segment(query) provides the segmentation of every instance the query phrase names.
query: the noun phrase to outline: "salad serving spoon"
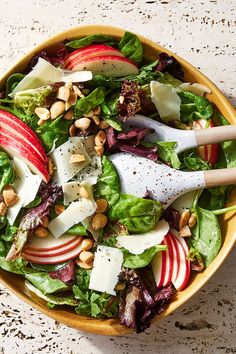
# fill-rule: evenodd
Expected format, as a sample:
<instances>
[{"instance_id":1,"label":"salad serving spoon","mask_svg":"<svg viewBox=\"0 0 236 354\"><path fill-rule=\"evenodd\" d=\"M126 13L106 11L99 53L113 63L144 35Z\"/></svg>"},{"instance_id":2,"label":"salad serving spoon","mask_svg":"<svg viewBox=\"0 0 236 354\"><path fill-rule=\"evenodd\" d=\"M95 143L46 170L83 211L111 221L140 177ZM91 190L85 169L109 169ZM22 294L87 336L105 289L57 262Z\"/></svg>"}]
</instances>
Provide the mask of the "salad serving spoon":
<instances>
[{"instance_id":1,"label":"salad serving spoon","mask_svg":"<svg viewBox=\"0 0 236 354\"><path fill-rule=\"evenodd\" d=\"M114 165L120 177L122 190L125 193L134 195L137 197L144 197L147 191L149 192L152 197L158 200L163 204L164 208L168 207L171 203L181 195L189 191L194 190L224 185L236 184L236 168L219 169L203 171L187 172L174 169L164 164L155 162L144 157L135 156L127 153L118 153L110 156L110 159Z\"/></svg>"},{"instance_id":2,"label":"salad serving spoon","mask_svg":"<svg viewBox=\"0 0 236 354\"><path fill-rule=\"evenodd\" d=\"M214 144L222 142L236 139L236 125L220 126L210 128L194 130L186 130L176 129L168 126L150 118L138 114L133 117L126 123L126 127L130 127L134 126L140 128L150 128L154 130L154 132L150 133L146 136L145 140L151 143L154 143L158 141L168 141L177 142L176 153L179 153L185 150L196 147L202 145L210 144Z\"/></svg>"}]
</instances>

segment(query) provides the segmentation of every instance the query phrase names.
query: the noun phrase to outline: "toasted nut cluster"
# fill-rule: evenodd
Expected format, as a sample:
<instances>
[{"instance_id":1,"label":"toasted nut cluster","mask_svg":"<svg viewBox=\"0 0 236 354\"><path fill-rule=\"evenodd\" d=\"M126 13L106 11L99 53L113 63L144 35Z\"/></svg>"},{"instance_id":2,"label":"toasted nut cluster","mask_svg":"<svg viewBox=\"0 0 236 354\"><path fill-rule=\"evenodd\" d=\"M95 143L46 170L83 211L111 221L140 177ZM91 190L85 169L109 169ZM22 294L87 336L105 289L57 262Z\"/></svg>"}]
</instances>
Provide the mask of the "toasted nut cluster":
<instances>
[{"instance_id":1,"label":"toasted nut cluster","mask_svg":"<svg viewBox=\"0 0 236 354\"><path fill-rule=\"evenodd\" d=\"M49 232L45 227L39 226L39 228L38 226L34 232L35 236L39 237L40 238L44 238L48 236Z\"/></svg>"},{"instance_id":2,"label":"toasted nut cluster","mask_svg":"<svg viewBox=\"0 0 236 354\"><path fill-rule=\"evenodd\" d=\"M108 201L107 203L106 199L100 199L96 200L96 206L97 204L96 213L101 213L105 212L108 206Z\"/></svg>"},{"instance_id":3,"label":"toasted nut cluster","mask_svg":"<svg viewBox=\"0 0 236 354\"><path fill-rule=\"evenodd\" d=\"M54 210L57 215L60 215L63 211L64 213L65 208L64 205L60 204L57 204L54 206Z\"/></svg>"},{"instance_id":4,"label":"toasted nut cluster","mask_svg":"<svg viewBox=\"0 0 236 354\"><path fill-rule=\"evenodd\" d=\"M82 251L79 256L75 259L75 263L82 268L87 269L91 269L93 265L94 254L90 251L89 250L94 247L94 242L92 239L86 238L82 241L81 247Z\"/></svg>"},{"instance_id":5,"label":"toasted nut cluster","mask_svg":"<svg viewBox=\"0 0 236 354\"><path fill-rule=\"evenodd\" d=\"M108 219L107 221L107 216L101 213L96 213L98 214L95 214L92 220L92 227L94 231L99 230L106 226Z\"/></svg>"},{"instance_id":6,"label":"toasted nut cluster","mask_svg":"<svg viewBox=\"0 0 236 354\"><path fill-rule=\"evenodd\" d=\"M180 230L187 225L190 217L190 212L186 210L184 211L183 211L180 217L179 224L179 230Z\"/></svg>"},{"instance_id":7,"label":"toasted nut cluster","mask_svg":"<svg viewBox=\"0 0 236 354\"><path fill-rule=\"evenodd\" d=\"M188 226L191 228L192 228L196 225L197 219L196 215L195 214L191 214L191 215L188 222Z\"/></svg>"},{"instance_id":8,"label":"toasted nut cluster","mask_svg":"<svg viewBox=\"0 0 236 354\"><path fill-rule=\"evenodd\" d=\"M72 154L70 157L70 164L79 163L84 162L86 159L84 155L82 154Z\"/></svg>"},{"instance_id":9,"label":"toasted nut cluster","mask_svg":"<svg viewBox=\"0 0 236 354\"><path fill-rule=\"evenodd\" d=\"M18 197L13 187L9 185L8 185L3 188L3 198L5 203L7 207L12 206L18 201Z\"/></svg>"},{"instance_id":10,"label":"toasted nut cluster","mask_svg":"<svg viewBox=\"0 0 236 354\"><path fill-rule=\"evenodd\" d=\"M179 231L178 235L181 237L190 237L192 235L191 232L191 231L188 225L186 225Z\"/></svg>"},{"instance_id":11,"label":"toasted nut cluster","mask_svg":"<svg viewBox=\"0 0 236 354\"><path fill-rule=\"evenodd\" d=\"M7 212L7 207L5 203L4 202L0 202L0 216L5 216Z\"/></svg>"},{"instance_id":12,"label":"toasted nut cluster","mask_svg":"<svg viewBox=\"0 0 236 354\"><path fill-rule=\"evenodd\" d=\"M104 120L100 121L100 122L98 126L99 128L103 130L109 127L109 124Z\"/></svg>"}]
</instances>

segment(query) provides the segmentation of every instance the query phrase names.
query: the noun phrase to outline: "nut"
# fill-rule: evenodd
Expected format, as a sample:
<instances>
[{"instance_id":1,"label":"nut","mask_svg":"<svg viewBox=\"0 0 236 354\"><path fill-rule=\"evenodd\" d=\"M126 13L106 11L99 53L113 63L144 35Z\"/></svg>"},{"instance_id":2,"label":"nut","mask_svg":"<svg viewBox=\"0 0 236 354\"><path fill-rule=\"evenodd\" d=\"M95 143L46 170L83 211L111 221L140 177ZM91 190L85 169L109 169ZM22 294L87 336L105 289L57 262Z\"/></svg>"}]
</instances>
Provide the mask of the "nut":
<instances>
[{"instance_id":1,"label":"nut","mask_svg":"<svg viewBox=\"0 0 236 354\"><path fill-rule=\"evenodd\" d=\"M5 203L4 202L0 202L0 216L5 216L7 212L7 207Z\"/></svg>"},{"instance_id":2,"label":"nut","mask_svg":"<svg viewBox=\"0 0 236 354\"><path fill-rule=\"evenodd\" d=\"M102 213L106 211L108 205L108 201L107 203L106 199L100 199L96 200L96 206L97 204L96 213Z\"/></svg>"},{"instance_id":3,"label":"nut","mask_svg":"<svg viewBox=\"0 0 236 354\"><path fill-rule=\"evenodd\" d=\"M85 263L81 261L80 260L78 257L76 260L75 258L75 263L82 268L87 269L91 269L93 265L93 262L87 263Z\"/></svg>"},{"instance_id":4,"label":"nut","mask_svg":"<svg viewBox=\"0 0 236 354\"><path fill-rule=\"evenodd\" d=\"M99 213L95 215L92 220L92 227L94 231L99 230L103 228L107 223L107 219L106 215L102 214L103 213Z\"/></svg>"},{"instance_id":5,"label":"nut","mask_svg":"<svg viewBox=\"0 0 236 354\"><path fill-rule=\"evenodd\" d=\"M70 94L69 100L68 100L71 105L75 105L77 100L77 94L76 93L72 91Z\"/></svg>"},{"instance_id":6,"label":"nut","mask_svg":"<svg viewBox=\"0 0 236 354\"><path fill-rule=\"evenodd\" d=\"M119 103L122 104L124 103L125 97L121 95L119 97Z\"/></svg>"},{"instance_id":7,"label":"nut","mask_svg":"<svg viewBox=\"0 0 236 354\"><path fill-rule=\"evenodd\" d=\"M6 205L8 207L13 205L18 201L18 197L14 190L12 186L8 185L9 186L5 186L3 190L3 198Z\"/></svg>"},{"instance_id":8,"label":"nut","mask_svg":"<svg viewBox=\"0 0 236 354\"><path fill-rule=\"evenodd\" d=\"M104 152L104 146L95 146L94 148L98 156L102 156Z\"/></svg>"},{"instance_id":9,"label":"nut","mask_svg":"<svg viewBox=\"0 0 236 354\"><path fill-rule=\"evenodd\" d=\"M89 263L93 260L94 256L94 254L92 252L88 251L82 251L79 256L80 261L82 261L84 263Z\"/></svg>"},{"instance_id":10,"label":"nut","mask_svg":"<svg viewBox=\"0 0 236 354\"><path fill-rule=\"evenodd\" d=\"M51 119L54 119L60 116L65 110L65 103L61 101L57 101L53 103L50 109L51 117Z\"/></svg>"},{"instance_id":11,"label":"nut","mask_svg":"<svg viewBox=\"0 0 236 354\"><path fill-rule=\"evenodd\" d=\"M191 214L191 215L188 222L189 227L192 228L196 225L197 219L195 214Z\"/></svg>"},{"instance_id":12,"label":"nut","mask_svg":"<svg viewBox=\"0 0 236 354\"><path fill-rule=\"evenodd\" d=\"M96 134L95 139L95 145L98 146L103 146L106 141L106 135L104 131L102 130L101 130Z\"/></svg>"},{"instance_id":13,"label":"nut","mask_svg":"<svg viewBox=\"0 0 236 354\"><path fill-rule=\"evenodd\" d=\"M49 220L47 216L44 216L42 219L42 226L46 228L48 228L49 222Z\"/></svg>"},{"instance_id":14,"label":"nut","mask_svg":"<svg viewBox=\"0 0 236 354\"><path fill-rule=\"evenodd\" d=\"M89 194L86 188L82 186L81 186L79 190L79 193L82 198L84 198L88 199L89 198Z\"/></svg>"},{"instance_id":15,"label":"nut","mask_svg":"<svg viewBox=\"0 0 236 354\"><path fill-rule=\"evenodd\" d=\"M80 163L85 161L86 159L84 155L82 154L72 154L70 157L70 164L76 163Z\"/></svg>"},{"instance_id":16,"label":"nut","mask_svg":"<svg viewBox=\"0 0 236 354\"><path fill-rule=\"evenodd\" d=\"M72 124L69 129L69 133L70 137L75 137L77 132L77 130L74 124Z\"/></svg>"},{"instance_id":17,"label":"nut","mask_svg":"<svg viewBox=\"0 0 236 354\"><path fill-rule=\"evenodd\" d=\"M68 101L66 102L65 103L65 111L69 110L71 107L72 106L70 102Z\"/></svg>"},{"instance_id":18,"label":"nut","mask_svg":"<svg viewBox=\"0 0 236 354\"><path fill-rule=\"evenodd\" d=\"M178 235L181 237L190 237L191 235L191 231L188 225L186 225L179 231Z\"/></svg>"},{"instance_id":19,"label":"nut","mask_svg":"<svg viewBox=\"0 0 236 354\"><path fill-rule=\"evenodd\" d=\"M180 217L179 224L179 230L183 229L188 223L190 216L190 215L189 211L185 210L181 215Z\"/></svg>"},{"instance_id":20,"label":"nut","mask_svg":"<svg viewBox=\"0 0 236 354\"><path fill-rule=\"evenodd\" d=\"M49 232L45 227L39 226L39 228L38 226L34 232L35 236L40 237L38 238L43 238L48 236Z\"/></svg>"},{"instance_id":21,"label":"nut","mask_svg":"<svg viewBox=\"0 0 236 354\"><path fill-rule=\"evenodd\" d=\"M65 208L64 205L60 204L57 204L54 206L54 210L57 215L60 215L63 211L64 213Z\"/></svg>"},{"instance_id":22,"label":"nut","mask_svg":"<svg viewBox=\"0 0 236 354\"><path fill-rule=\"evenodd\" d=\"M54 172L54 165L53 161L49 156L48 161L48 171L50 176L52 176Z\"/></svg>"},{"instance_id":23,"label":"nut","mask_svg":"<svg viewBox=\"0 0 236 354\"><path fill-rule=\"evenodd\" d=\"M67 101L69 100L70 94L71 93L70 88L65 86L60 86L62 87L59 87L57 94L57 98L62 100L66 102Z\"/></svg>"},{"instance_id":24,"label":"nut","mask_svg":"<svg viewBox=\"0 0 236 354\"><path fill-rule=\"evenodd\" d=\"M46 120L40 119L39 119L37 123L40 127L41 126L44 125L45 121Z\"/></svg>"},{"instance_id":25,"label":"nut","mask_svg":"<svg viewBox=\"0 0 236 354\"><path fill-rule=\"evenodd\" d=\"M78 94L76 95L80 97L80 98L84 97L84 95L78 87L79 86L73 85L73 90L75 94Z\"/></svg>"},{"instance_id":26,"label":"nut","mask_svg":"<svg viewBox=\"0 0 236 354\"><path fill-rule=\"evenodd\" d=\"M105 129L109 127L110 126L106 121L102 120L102 122L101 120L98 126L100 129Z\"/></svg>"},{"instance_id":27,"label":"nut","mask_svg":"<svg viewBox=\"0 0 236 354\"><path fill-rule=\"evenodd\" d=\"M90 249L94 246L94 244L93 240L92 240L88 238L87 238L83 240L81 244L81 249L84 251L86 251Z\"/></svg>"},{"instance_id":28,"label":"nut","mask_svg":"<svg viewBox=\"0 0 236 354\"><path fill-rule=\"evenodd\" d=\"M72 109L68 110L64 115L64 119L69 120L73 120L74 116L74 113Z\"/></svg>"},{"instance_id":29,"label":"nut","mask_svg":"<svg viewBox=\"0 0 236 354\"><path fill-rule=\"evenodd\" d=\"M94 123L98 126L100 124L100 120L98 116L94 115L91 117L93 119Z\"/></svg>"},{"instance_id":30,"label":"nut","mask_svg":"<svg viewBox=\"0 0 236 354\"><path fill-rule=\"evenodd\" d=\"M101 114L101 108L102 107L98 106L94 108L93 113L94 115L98 115L97 116Z\"/></svg>"},{"instance_id":31,"label":"nut","mask_svg":"<svg viewBox=\"0 0 236 354\"><path fill-rule=\"evenodd\" d=\"M75 121L75 127L82 130L83 131L85 131L90 126L91 122L92 121L88 118L84 117L85 118L81 118Z\"/></svg>"},{"instance_id":32,"label":"nut","mask_svg":"<svg viewBox=\"0 0 236 354\"><path fill-rule=\"evenodd\" d=\"M43 120L44 121L49 119L50 117L50 112L47 108L43 107L37 107L35 110L35 114L41 119L39 120Z\"/></svg>"}]
</instances>

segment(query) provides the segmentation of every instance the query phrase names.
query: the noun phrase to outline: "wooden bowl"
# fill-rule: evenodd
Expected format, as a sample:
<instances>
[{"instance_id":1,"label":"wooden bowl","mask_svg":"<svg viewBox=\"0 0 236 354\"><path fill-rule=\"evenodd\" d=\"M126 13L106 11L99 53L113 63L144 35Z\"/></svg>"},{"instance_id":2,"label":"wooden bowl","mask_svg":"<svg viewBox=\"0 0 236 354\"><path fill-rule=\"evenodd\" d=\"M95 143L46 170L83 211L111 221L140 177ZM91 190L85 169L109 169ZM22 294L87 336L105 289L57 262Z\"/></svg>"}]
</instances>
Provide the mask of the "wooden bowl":
<instances>
[{"instance_id":1,"label":"wooden bowl","mask_svg":"<svg viewBox=\"0 0 236 354\"><path fill-rule=\"evenodd\" d=\"M45 302L30 292L25 286L23 277L0 270L0 282L20 298L46 315L68 326L78 329L98 334L109 335L118 335L130 333L133 331L121 325L117 319L101 320L80 316L76 314L68 307L58 307L49 310ZM184 303L203 286L220 266L234 245L236 233L236 218L232 212L224 215L220 220L223 239L223 244L219 253L210 266L202 272L192 277L187 288L178 294L166 310L152 321L156 322L171 313ZM214 104L225 118L232 124L236 124L236 113L234 109L218 88L214 84L195 68L190 64L168 50L145 38L140 36L142 42L144 47L144 56L152 61L156 58L156 54L163 51L174 56L183 67L185 74L185 81L192 82L198 82L208 87L213 92L206 97ZM90 25L73 28L58 34L36 47L19 61L0 81L0 89L4 87L7 77L15 72L20 72L25 70L31 59L36 54L44 50L48 51L52 53L57 49L60 43L67 39L74 39L96 33L110 35L116 38L120 38L126 30L109 26L97 25ZM236 203L236 193L232 193L232 203Z\"/></svg>"}]
</instances>

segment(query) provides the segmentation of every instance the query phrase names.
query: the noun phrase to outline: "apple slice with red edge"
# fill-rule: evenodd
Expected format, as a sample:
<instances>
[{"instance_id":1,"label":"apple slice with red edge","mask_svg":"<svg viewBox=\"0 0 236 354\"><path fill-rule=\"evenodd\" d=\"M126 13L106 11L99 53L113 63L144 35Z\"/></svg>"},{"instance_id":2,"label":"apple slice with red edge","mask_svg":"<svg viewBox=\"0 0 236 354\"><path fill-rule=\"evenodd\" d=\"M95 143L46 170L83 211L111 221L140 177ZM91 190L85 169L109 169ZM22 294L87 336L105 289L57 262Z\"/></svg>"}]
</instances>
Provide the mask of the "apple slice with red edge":
<instances>
[{"instance_id":1,"label":"apple slice with red edge","mask_svg":"<svg viewBox=\"0 0 236 354\"><path fill-rule=\"evenodd\" d=\"M81 237L76 237L76 239L68 244L64 246L54 250L40 251L34 251L30 250L26 247L24 250L24 254L26 254L30 256L38 257L42 258L47 257L53 257L62 255L67 253L75 249L81 242Z\"/></svg>"},{"instance_id":2,"label":"apple slice with red edge","mask_svg":"<svg viewBox=\"0 0 236 354\"><path fill-rule=\"evenodd\" d=\"M50 232L47 237L45 237L42 242L42 239L38 237L33 235L29 240L29 241L26 246L27 250L35 252L46 252L59 249L62 247L69 245L70 243L75 241L75 240L78 236L66 234L60 237L61 238L55 238Z\"/></svg>"},{"instance_id":3,"label":"apple slice with red edge","mask_svg":"<svg viewBox=\"0 0 236 354\"><path fill-rule=\"evenodd\" d=\"M74 70L74 67L82 60L89 59L95 57L107 55L110 56L119 56L124 57L124 55L117 49L107 45L99 44L92 44L94 45L90 45L85 48L81 48L74 51L67 56L64 63L64 68L68 70Z\"/></svg>"},{"instance_id":4,"label":"apple slice with red edge","mask_svg":"<svg viewBox=\"0 0 236 354\"><path fill-rule=\"evenodd\" d=\"M184 248L178 239L173 234L172 239L173 243L175 247L176 251L179 255L179 270L177 276L175 280L173 278L172 282L175 288L179 291L183 290L187 284L190 276L190 262L187 258L187 255Z\"/></svg>"},{"instance_id":5,"label":"apple slice with red edge","mask_svg":"<svg viewBox=\"0 0 236 354\"><path fill-rule=\"evenodd\" d=\"M219 145L217 144L208 144L210 145L206 145L198 147L197 150L198 154L203 160L208 162L213 165L218 161L219 153ZM212 120L199 119L199 120L193 122L193 128L196 129L201 129L210 128L214 127L214 124Z\"/></svg>"},{"instance_id":6,"label":"apple slice with red edge","mask_svg":"<svg viewBox=\"0 0 236 354\"><path fill-rule=\"evenodd\" d=\"M169 233L168 234L166 237L166 239L168 243L169 247L172 251L172 258L173 256L172 267L173 267L172 270L171 282L173 283L176 279L179 271L180 260L179 253L176 249L174 243L172 239L173 236Z\"/></svg>"},{"instance_id":7,"label":"apple slice with red edge","mask_svg":"<svg viewBox=\"0 0 236 354\"><path fill-rule=\"evenodd\" d=\"M42 161L46 164L47 164L48 158L42 144L37 136L34 132L34 131L30 129L28 125L21 121L21 120L10 113L2 110L0 110L0 127L2 127L7 130L8 130L18 136L20 140L24 140L24 142L26 141L40 157Z\"/></svg>"},{"instance_id":8,"label":"apple slice with red edge","mask_svg":"<svg viewBox=\"0 0 236 354\"><path fill-rule=\"evenodd\" d=\"M139 71L136 65L131 61L125 57L117 56L109 56L107 55L94 57L90 59L82 60L72 69L81 71L85 70L92 71L93 74L98 74L103 75L107 77L121 77L131 75L138 75Z\"/></svg>"},{"instance_id":9,"label":"apple slice with red edge","mask_svg":"<svg viewBox=\"0 0 236 354\"><path fill-rule=\"evenodd\" d=\"M25 259L33 263L40 264L56 264L65 262L75 258L82 252L81 242L77 247L70 251L64 254L56 256L40 257L36 256L28 255L24 253L22 255Z\"/></svg>"},{"instance_id":10,"label":"apple slice with red edge","mask_svg":"<svg viewBox=\"0 0 236 354\"><path fill-rule=\"evenodd\" d=\"M166 251L160 251L162 252L157 252L153 258L151 264L154 276L154 277L157 287L162 287L165 279L166 269ZM161 243L161 245L165 245L164 240Z\"/></svg>"},{"instance_id":11,"label":"apple slice with red edge","mask_svg":"<svg viewBox=\"0 0 236 354\"><path fill-rule=\"evenodd\" d=\"M7 151L7 153L13 157L21 158L28 166L33 173L40 175L45 183L48 183L50 179L50 176L47 169L43 163L38 159L26 143L23 146L23 143L18 140L14 138L7 132L0 128L0 146Z\"/></svg>"},{"instance_id":12,"label":"apple slice with red edge","mask_svg":"<svg viewBox=\"0 0 236 354\"><path fill-rule=\"evenodd\" d=\"M166 272L165 277L163 282L163 286L166 286L170 284L172 279L173 271L173 265L174 261L173 256L173 251L172 244L167 234L164 239L164 243L167 247L167 250L165 251L166 255ZM162 253L164 253L163 251Z\"/></svg>"}]
</instances>

